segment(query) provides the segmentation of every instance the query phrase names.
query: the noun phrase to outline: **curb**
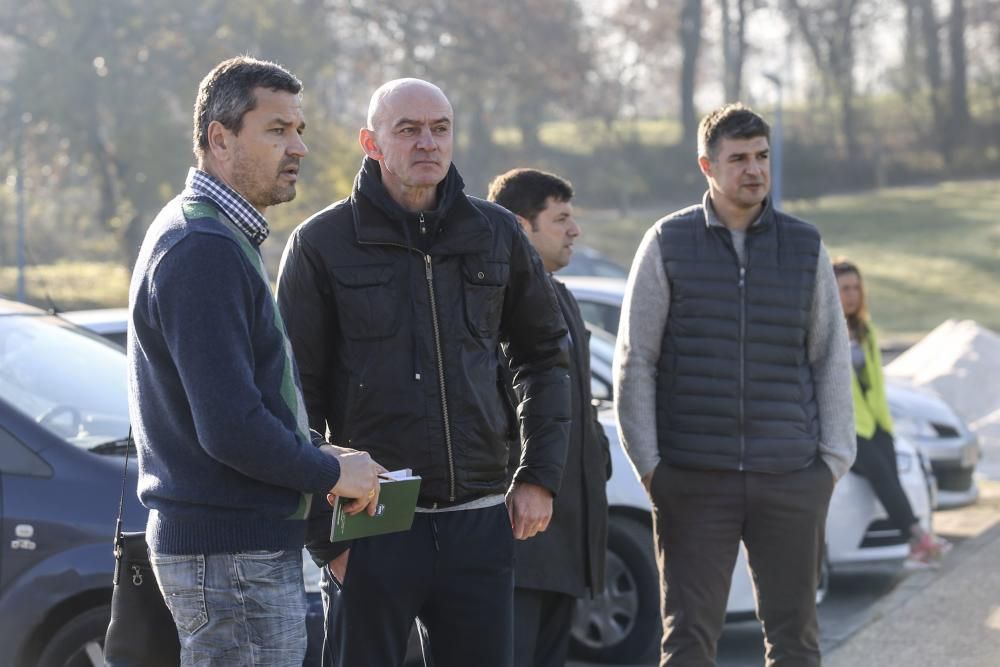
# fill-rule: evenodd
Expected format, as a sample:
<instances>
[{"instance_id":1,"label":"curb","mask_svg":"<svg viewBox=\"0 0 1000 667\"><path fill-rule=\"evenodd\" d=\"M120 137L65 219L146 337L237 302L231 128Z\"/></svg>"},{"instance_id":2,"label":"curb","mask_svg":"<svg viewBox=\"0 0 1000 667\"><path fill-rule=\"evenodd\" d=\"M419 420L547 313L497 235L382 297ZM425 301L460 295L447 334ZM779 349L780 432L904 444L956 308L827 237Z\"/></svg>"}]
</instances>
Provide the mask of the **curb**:
<instances>
[{"instance_id":1,"label":"curb","mask_svg":"<svg viewBox=\"0 0 1000 667\"><path fill-rule=\"evenodd\" d=\"M981 533L955 544L939 569L916 571L905 577L891 592L869 607L867 611L859 615L857 622L839 637L824 651L825 657L830 656L850 642L858 632L879 621L884 617L893 615L895 611L908 603L910 599L941 579L962 568L963 563L1000 539L1000 522Z\"/></svg>"}]
</instances>

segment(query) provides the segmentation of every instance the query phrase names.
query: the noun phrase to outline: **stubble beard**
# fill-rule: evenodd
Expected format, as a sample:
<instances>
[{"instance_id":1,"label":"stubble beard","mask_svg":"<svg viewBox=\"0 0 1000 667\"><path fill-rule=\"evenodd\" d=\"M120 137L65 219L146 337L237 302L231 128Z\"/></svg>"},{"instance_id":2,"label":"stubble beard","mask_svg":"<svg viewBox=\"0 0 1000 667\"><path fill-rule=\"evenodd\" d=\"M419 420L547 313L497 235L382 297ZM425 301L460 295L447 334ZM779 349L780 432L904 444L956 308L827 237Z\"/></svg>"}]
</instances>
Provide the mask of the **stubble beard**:
<instances>
[{"instance_id":1,"label":"stubble beard","mask_svg":"<svg viewBox=\"0 0 1000 667\"><path fill-rule=\"evenodd\" d=\"M269 178L263 174L258 166L238 155L232 172L233 187L254 206L261 209L293 200L296 195L295 182L284 186L278 180L281 176L281 171L288 166L288 162L284 161L279 165L277 174Z\"/></svg>"}]
</instances>

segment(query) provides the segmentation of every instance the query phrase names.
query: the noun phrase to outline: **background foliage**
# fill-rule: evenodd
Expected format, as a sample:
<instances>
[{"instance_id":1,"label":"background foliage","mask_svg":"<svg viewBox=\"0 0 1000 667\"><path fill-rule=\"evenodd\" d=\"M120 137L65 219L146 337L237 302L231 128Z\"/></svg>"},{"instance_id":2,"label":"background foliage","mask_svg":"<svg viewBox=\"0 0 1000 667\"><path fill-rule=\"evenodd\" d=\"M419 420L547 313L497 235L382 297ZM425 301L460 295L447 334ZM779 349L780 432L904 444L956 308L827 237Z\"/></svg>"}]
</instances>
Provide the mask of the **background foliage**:
<instances>
[{"instance_id":1,"label":"background foliage","mask_svg":"<svg viewBox=\"0 0 1000 667\"><path fill-rule=\"evenodd\" d=\"M878 242L912 238L934 250L926 276L943 270L953 283L967 277L981 227L962 226L973 235L944 233L941 220L954 223L968 203L950 195L923 204L925 224L893 208L869 207L880 188L1000 175L1000 0L409 0L384 3L360 0L103 0L98 4L79 0L0 1L0 171L8 185L0 188L0 291L11 292L4 281L15 262L15 181L22 177L29 263L37 267L53 265L52 280L84 281L59 272L76 262L84 276L94 266L120 267L126 275L145 228L165 201L178 191L191 160L191 104L200 78L220 60L243 52L283 63L304 81L310 155L305 162L297 200L269 212L275 239L264 246L273 269L285 235L306 216L347 194L361 156L356 139L372 89L389 78L417 75L440 84L455 104L459 137L456 160L471 193L482 195L491 176L514 166L532 165L557 171L573 180L591 244L629 261L639 230L674 205L689 203L705 186L693 162L694 129L700 114L725 101L743 99L774 120L780 84L785 136L785 198L807 201L790 205L829 225L833 246L839 229L850 230L845 247L862 257ZM851 198L843 199L843 220L826 222L822 205L833 193L857 193L866 215L851 219ZM977 180L971 189L947 190L978 201L995 181ZM869 223L901 226L891 235L866 236ZM122 299L99 290L69 303ZM873 259L908 250L882 247ZM894 278L876 271L876 281Z\"/></svg>"}]
</instances>

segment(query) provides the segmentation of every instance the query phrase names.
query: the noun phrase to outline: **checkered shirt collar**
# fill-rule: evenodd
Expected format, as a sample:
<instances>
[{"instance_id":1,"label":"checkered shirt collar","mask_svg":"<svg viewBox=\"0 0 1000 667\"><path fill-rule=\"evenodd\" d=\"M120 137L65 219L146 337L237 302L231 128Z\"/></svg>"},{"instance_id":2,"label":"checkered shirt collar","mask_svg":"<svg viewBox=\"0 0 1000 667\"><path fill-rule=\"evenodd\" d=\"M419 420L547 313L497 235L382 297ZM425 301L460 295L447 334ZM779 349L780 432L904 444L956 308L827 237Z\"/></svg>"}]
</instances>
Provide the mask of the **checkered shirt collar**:
<instances>
[{"instance_id":1,"label":"checkered shirt collar","mask_svg":"<svg viewBox=\"0 0 1000 667\"><path fill-rule=\"evenodd\" d=\"M189 172L186 182L186 195L207 197L240 229L255 246L259 246L269 235L269 228L265 218L240 194L205 171L192 167Z\"/></svg>"}]
</instances>

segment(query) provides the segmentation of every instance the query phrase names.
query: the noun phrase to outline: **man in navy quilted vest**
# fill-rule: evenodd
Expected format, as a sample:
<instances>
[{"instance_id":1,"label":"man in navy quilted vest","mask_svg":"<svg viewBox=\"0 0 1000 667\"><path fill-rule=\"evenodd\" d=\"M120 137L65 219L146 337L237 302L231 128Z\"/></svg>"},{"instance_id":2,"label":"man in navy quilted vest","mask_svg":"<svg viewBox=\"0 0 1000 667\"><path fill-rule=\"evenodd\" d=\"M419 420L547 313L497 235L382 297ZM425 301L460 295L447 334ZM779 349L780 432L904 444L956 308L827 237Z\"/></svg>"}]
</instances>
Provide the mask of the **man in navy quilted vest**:
<instances>
[{"instance_id":1,"label":"man in navy quilted vest","mask_svg":"<svg viewBox=\"0 0 1000 667\"><path fill-rule=\"evenodd\" d=\"M620 438L653 503L664 628L660 666L714 665L739 543L745 544L754 580L768 666L820 665L815 596L823 554L826 512L835 481L848 471L855 454L848 340L828 255L816 227L774 209L770 199L769 126L758 114L737 103L713 111L701 121L698 134L698 164L709 185L701 203L663 217L645 234L630 271L615 359L615 390Z\"/></svg>"}]
</instances>

